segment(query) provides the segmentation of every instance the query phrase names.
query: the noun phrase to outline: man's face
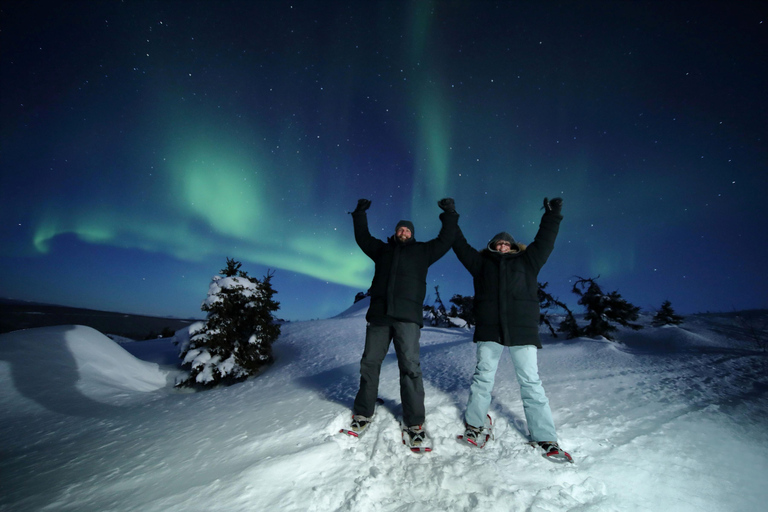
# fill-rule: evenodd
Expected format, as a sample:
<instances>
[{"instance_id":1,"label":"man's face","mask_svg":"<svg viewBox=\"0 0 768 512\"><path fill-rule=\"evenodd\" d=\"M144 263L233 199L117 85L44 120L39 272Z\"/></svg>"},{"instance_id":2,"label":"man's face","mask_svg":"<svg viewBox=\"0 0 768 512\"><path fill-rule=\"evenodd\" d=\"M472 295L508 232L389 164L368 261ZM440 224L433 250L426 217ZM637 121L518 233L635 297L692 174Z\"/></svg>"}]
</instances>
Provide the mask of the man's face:
<instances>
[{"instance_id":1,"label":"man's face","mask_svg":"<svg viewBox=\"0 0 768 512\"><path fill-rule=\"evenodd\" d=\"M399 241L404 242L412 238L412 235L411 230L406 227L402 226L396 230L396 237Z\"/></svg>"},{"instance_id":2,"label":"man's face","mask_svg":"<svg viewBox=\"0 0 768 512\"><path fill-rule=\"evenodd\" d=\"M511 246L510 242L509 242L501 240L496 242L495 247L496 251L503 253L507 253L511 250Z\"/></svg>"}]
</instances>

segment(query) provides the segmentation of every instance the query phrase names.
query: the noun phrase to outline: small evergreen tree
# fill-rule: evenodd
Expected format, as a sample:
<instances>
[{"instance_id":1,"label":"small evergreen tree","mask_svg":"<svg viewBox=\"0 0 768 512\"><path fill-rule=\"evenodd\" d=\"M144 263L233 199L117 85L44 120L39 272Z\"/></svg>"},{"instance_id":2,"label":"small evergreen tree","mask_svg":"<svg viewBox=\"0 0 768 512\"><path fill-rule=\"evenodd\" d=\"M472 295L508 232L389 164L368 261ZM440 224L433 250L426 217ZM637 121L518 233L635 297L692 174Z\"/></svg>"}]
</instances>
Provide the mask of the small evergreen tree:
<instances>
[{"instance_id":1,"label":"small evergreen tree","mask_svg":"<svg viewBox=\"0 0 768 512\"><path fill-rule=\"evenodd\" d=\"M675 313L669 300L665 300L662 304L660 309L652 319L652 325L656 327L666 325L678 325L683 323L683 317Z\"/></svg>"},{"instance_id":2,"label":"small evergreen tree","mask_svg":"<svg viewBox=\"0 0 768 512\"><path fill-rule=\"evenodd\" d=\"M538 283L538 294L540 309L540 325L543 324L547 325L551 333L555 338L557 335L550 320L549 310L558 307L565 310L568 316L565 320L572 319L575 325L575 320L572 313L566 304L565 304L545 290L548 285L548 281L544 283ZM558 328L558 332L571 332L569 331L565 331L561 328ZM574 336L566 336L570 339L578 336L578 333ZM561 322L560 327L565 323Z\"/></svg>"},{"instance_id":3,"label":"small evergreen tree","mask_svg":"<svg viewBox=\"0 0 768 512\"><path fill-rule=\"evenodd\" d=\"M611 333L618 329L611 322L636 330L642 329L642 325L630 323L638 319L640 308L628 302L616 291L605 294L596 282L596 278L579 278L574 285L572 291L580 297L578 303L586 307L585 320L589 321L588 325L581 329L581 335L592 337L602 336L612 341Z\"/></svg>"},{"instance_id":4,"label":"small evergreen tree","mask_svg":"<svg viewBox=\"0 0 768 512\"><path fill-rule=\"evenodd\" d=\"M245 379L273 361L272 344L280 335L280 325L275 322L273 313L279 309L279 303L272 299L276 292L271 285L272 274L268 273L261 281L251 277L241 270L241 263L227 257L227 266L220 271L220 275L214 276L209 288L208 297L200 308L208 313L206 322L198 331L192 332L188 342L180 347L181 365L189 367L189 376L176 385L183 386L210 387L220 384L231 384Z\"/></svg>"},{"instance_id":5,"label":"small evergreen tree","mask_svg":"<svg viewBox=\"0 0 768 512\"><path fill-rule=\"evenodd\" d=\"M456 293L449 301L455 305L451 307L452 314L455 308L456 312L457 313L449 315L460 318L466 322L468 329L476 324L473 307L474 307L474 296L463 296Z\"/></svg>"},{"instance_id":6,"label":"small evergreen tree","mask_svg":"<svg viewBox=\"0 0 768 512\"><path fill-rule=\"evenodd\" d=\"M559 325L557 331L565 333L567 339L573 339L579 337L581 334L581 330L576 321L575 317L569 311L566 317Z\"/></svg>"},{"instance_id":7,"label":"small evergreen tree","mask_svg":"<svg viewBox=\"0 0 768 512\"><path fill-rule=\"evenodd\" d=\"M439 286L435 286L436 298L433 305L425 305L423 309L425 313L424 318L429 321L432 326L445 327L452 327L453 325L449 319L445 306L441 299L439 292Z\"/></svg>"}]
</instances>

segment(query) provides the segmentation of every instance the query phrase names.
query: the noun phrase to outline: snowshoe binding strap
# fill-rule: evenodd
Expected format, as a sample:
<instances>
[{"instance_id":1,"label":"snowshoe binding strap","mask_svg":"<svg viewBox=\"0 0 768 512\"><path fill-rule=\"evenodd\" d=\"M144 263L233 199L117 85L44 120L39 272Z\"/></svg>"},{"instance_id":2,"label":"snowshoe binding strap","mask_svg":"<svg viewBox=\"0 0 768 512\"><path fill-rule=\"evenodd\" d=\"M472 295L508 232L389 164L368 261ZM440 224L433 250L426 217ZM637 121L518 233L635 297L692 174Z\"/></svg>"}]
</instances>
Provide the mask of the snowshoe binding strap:
<instances>
[{"instance_id":1,"label":"snowshoe binding strap","mask_svg":"<svg viewBox=\"0 0 768 512\"><path fill-rule=\"evenodd\" d=\"M412 452L417 453L424 453L432 451L425 429L420 425L408 427L402 428L402 435L403 443L409 447Z\"/></svg>"},{"instance_id":2,"label":"snowshoe binding strap","mask_svg":"<svg viewBox=\"0 0 768 512\"><path fill-rule=\"evenodd\" d=\"M570 454L560 448L557 442L539 442L535 443L544 451L544 457L549 460L556 463L573 463L574 461Z\"/></svg>"},{"instance_id":3,"label":"snowshoe binding strap","mask_svg":"<svg viewBox=\"0 0 768 512\"><path fill-rule=\"evenodd\" d=\"M354 415L352 419L351 426L351 431L359 432L365 429L369 425L372 420L372 418L359 415Z\"/></svg>"}]
</instances>

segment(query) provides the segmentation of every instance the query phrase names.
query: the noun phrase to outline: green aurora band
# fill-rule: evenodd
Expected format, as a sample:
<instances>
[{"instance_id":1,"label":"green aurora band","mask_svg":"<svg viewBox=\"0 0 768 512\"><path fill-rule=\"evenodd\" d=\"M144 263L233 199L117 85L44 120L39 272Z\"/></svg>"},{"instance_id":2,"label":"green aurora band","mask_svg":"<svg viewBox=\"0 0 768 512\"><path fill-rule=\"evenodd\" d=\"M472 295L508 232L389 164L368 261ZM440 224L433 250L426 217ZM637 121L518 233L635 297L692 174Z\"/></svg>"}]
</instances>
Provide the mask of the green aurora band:
<instances>
[{"instance_id":1,"label":"green aurora band","mask_svg":"<svg viewBox=\"0 0 768 512\"><path fill-rule=\"evenodd\" d=\"M254 172L256 159L246 157L231 150L214 150L209 147L184 158L172 159L168 166L170 178L156 198L165 197L165 201L137 214L127 214L104 203L97 205L81 205L79 209L60 209L60 213L45 215L38 223L32 241L37 253L48 253L52 239L62 234L74 234L84 242L169 254L181 260L201 261L226 255L242 260L306 275L320 280L360 289L369 286L372 262L359 251L348 229L340 230L321 225L311 216L292 223L278 192L281 183L290 183L292 178L269 179L270 172Z\"/></svg>"}]
</instances>

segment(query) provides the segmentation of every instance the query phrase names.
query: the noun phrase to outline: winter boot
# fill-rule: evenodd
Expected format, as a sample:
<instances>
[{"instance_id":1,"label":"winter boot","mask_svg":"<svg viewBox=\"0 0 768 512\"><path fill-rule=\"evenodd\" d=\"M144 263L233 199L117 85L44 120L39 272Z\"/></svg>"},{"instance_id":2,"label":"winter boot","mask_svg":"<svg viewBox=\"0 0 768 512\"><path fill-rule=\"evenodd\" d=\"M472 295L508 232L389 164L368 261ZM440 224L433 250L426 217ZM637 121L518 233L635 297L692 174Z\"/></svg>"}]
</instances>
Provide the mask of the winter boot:
<instances>
[{"instance_id":1,"label":"winter boot","mask_svg":"<svg viewBox=\"0 0 768 512\"><path fill-rule=\"evenodd\" d=\"M340 432L355 437L359 438L365 433L369 426L373 418L360 415L353 415L350 427L347 429L341 429Z\"/></svg>"},{"instance_id":2,"label":"winter boot","mask_svg":"<svg viewBox=\"0 0 768 512\"><path fill-rule=\"evenodd\" d=\"M570 454L569 454L559 446L557 442L538 442L536 443L544 452L544 456L546 459L556 463L573 463L574 461Z\"/></svg>"},{"instance_id":3,"label":"winter boot","mask_svg":"<svg viewBox=\"0 0 768 512\"><path fill-rule=\"evenodd\" d=\"M425 429L424 429L422 425L413 425L415 426L405 427L402 430L402 435L403 443L410 448L412 452L419 453L430 452L432 449L430 441Z\"/></svg>"},{"instance_id":4,"label":"winter boot","mask_svg":"<svg viewBox=\"0 0 768 512\"><path fill-rule=\"evenodd\" d=\"M492 426L492 420L489 414L487 418L486 426L482 427L475 427L465 422L465 431L463 435L458 435L457 440L461 443L465 442L482 449L489 439L493 439Z\"/></svg>"},{"instance_id":5,"label":"winter boot","mask_svg":"<svg viewBox=\"0 0 768 512\"><path fill-rule=\"evenodd\" d=\"M482 446L484 442L483 428L479 428L465 423L465 430L463 438L466 442L476 446Z\"/></svg>"}]
</instances>

